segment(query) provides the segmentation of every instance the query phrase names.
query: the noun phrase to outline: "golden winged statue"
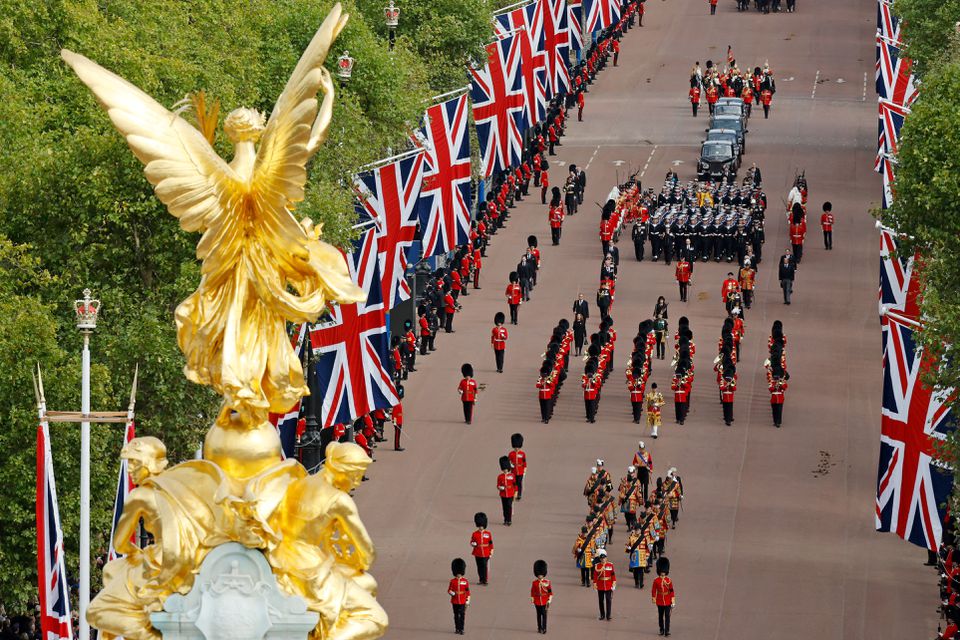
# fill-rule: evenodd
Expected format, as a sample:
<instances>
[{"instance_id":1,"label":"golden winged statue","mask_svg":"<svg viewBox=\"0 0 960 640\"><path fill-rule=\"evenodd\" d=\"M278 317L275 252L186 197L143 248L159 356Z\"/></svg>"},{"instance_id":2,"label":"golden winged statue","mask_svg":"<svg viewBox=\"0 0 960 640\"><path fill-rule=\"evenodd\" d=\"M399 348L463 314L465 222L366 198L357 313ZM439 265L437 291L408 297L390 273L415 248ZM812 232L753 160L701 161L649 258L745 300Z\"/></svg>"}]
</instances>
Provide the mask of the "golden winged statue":
<instances>
[{"instance_id":1,"label":"golden winged statue","mask_svg":"<svg viewBox=\"0 0 960 640\"><path fill-rule=\"evenodd\" d=\"M185 374L191 381L212 386L224 399L224 409L238 412L251 427L263 422L268 411L286 412L306 391L301 367L286 332L286 322L315 321L328 299L351 303L365 298L363 292L352 283L342 253L319 239L319 231L308 218L298 224L290 209L305 197L306 165L326 138L332 117L334 90L330 75L323 65L332 43L348 21L338 4L330 13L302 55L267 121L256 109L239 108L228 114L222 128L236 150L230 163L221 158L198 129L130 83L79 54L62 49L62 58L91 90L138 159L145 164L145 175L159 197L184 230L202 232L196 255L203 263L199 288L176 308L178 342L187 359ZM325 94L319 107L316 94Z\"/></svg>"}]
</instances>

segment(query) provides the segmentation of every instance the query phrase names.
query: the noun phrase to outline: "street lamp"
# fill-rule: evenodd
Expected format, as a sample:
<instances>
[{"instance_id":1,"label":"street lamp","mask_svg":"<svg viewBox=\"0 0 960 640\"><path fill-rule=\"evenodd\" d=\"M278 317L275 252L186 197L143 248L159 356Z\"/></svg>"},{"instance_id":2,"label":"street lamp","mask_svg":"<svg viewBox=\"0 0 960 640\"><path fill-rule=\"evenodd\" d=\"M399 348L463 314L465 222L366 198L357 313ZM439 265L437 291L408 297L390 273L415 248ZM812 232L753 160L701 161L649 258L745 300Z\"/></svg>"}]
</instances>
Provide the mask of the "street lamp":
<instances>
[{"instance_id":1,"label":"street lamp","mask_svg":"<svg viewBox=\"0 0 960 640\"><path fill-rule=\"evenodd\" d=\"M82 365L81 426L80 521L79 600L80 640L89 640L90 631L86 616L90 599L90 414L90 352L89 348L90 336L96 328L101 302L91 298L91 289L83 289L83 299L75 301L76 325L83 337Z\"/></svg>"},{"instance_id":2,"label":"street lamp","mask_svg":"<svg viewBox=\"0 0 960 640\"><path fill-rule=\"evenodd\" d=\"M384 10L385 23L389 31L389 48L392 50L394 46L395 38L395 32L398 25L400 13L400 9L394 5L393 0L389 0L389 4Z\"/></svg>"},{"instance_id":3,"label":"street lamp","mask_svg":"<svg viewBox=\"0 0 960 640\"><path fill-rule=\"evenodd\" d=\"M354 59L349 55L348 51L345 50L343 54L337 59L337 74L340 79L342 84L344 84L349 81L352 75L352 71L354 66Z\"/></svg>"},{"instance_id":4,"label":"street lamp","mask_svg":"<svg viewBox=\"0 0 960 640\"><path fill-rule=\"evenodd\" d=\"M308 472L315 473L324 459L326 442L323 441L322 432L318 418L320 399L318 393L312 390L310 394L302 399L305 422L305 429L299 443L301 462ZM308 386L316 374L316 368L317 362L314 356L311 340L313 325L307 322L302 329L304 331L301 355L301 363Z\"/></svg>"}]
</instances>

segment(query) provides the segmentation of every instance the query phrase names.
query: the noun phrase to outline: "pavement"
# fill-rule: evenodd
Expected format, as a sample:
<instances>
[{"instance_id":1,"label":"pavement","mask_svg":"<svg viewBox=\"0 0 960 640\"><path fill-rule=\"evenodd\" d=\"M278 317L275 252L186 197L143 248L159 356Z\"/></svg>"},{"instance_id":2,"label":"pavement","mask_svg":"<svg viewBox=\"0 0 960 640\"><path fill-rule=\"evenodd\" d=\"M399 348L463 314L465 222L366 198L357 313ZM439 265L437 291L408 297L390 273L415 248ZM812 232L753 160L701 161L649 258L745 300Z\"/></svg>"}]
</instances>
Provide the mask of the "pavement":
<instances>
[{"instance_id":1,"label":"pavement","mask_svg":"<svg viewBox=\"0 0 960 640\"><path fill-rule=\"evenodd\" d=\"M877 305L878 239L870 211L880 205L881 180L872 170L877 128L873 88L875 1L800 0L797 14L738 14L733 0L722 0L715 17L704 0L648 0L644 26L625 33L619 67L607 66L586 95L585 122L571 122L551 166L551 184L559 184L570 162L588 168L585 206L565 222L561 246L550 246L546 207L530 197L514 209L506 227L494 237L481 276L481 289L464 298L451 335L439 335L437 352L421 358L405 387L405 453L382 447L356 499L380 554L372 571L391 622L388 639L443 638L453 633L447 586L451 558L465 557L474 594L466 618L466 635L475 638L531 637L537 632L529 592L534 560L546 559L556 595L550 611L549 634L559 638L632 638L657 636L656 611L646 590L636 591L627 569L622 521L609 551L621 580L609 622L598 622L595 592L581 587L570 550L586 509L581 490L595 458L604 458L616 480L623 475L641 438L653 454L656 476L678 466L686 492L679 528L668 536L667 550L678 595L672 637L707 639L896 639L932 637L936 628L937 585L923 550L873 528L881 397L881 347ZM671 265L635 262L628 234L620 241L621 263L613 315L620 338L612 374L603 395L596 424L587 425L578 381L584 365L575 359L550 424L541 424L534 382L551 329L582 290L591 304L590 332L597 330L595 296L600 269L599 213L591 203L603 200L615 182L636 169L644 186L659 187L669 167L686 180L692 176L707 118L690 116L687 75L694 61L722 61L730 44L742 69L770 61L778 87L769 120L754 110L744 162L761 166L769 207L756 304L746 314L734 424L725 428L711 369L724 312L718 291L730 265L697 263L688 304L680 303ZM680 315L688 316L698 346L690 415L682 428L674 423L669 402L658 441L631 422L623 369L637 324L650 316L659 294L668 299L671 339ZM530 233L538 235L543 256L538 286L509 334L504 374L496 374L489 336L495 311L507 311L502 292ZM788 246L782 202L798 169L805 170L810 190L810 228L791 306L784 306L776 277L776 259ZM523 500L516 505L513 527L502 527L496 490L497 458L509 451L509 435L523 432L530 466ZM773 428L763 366L767 337L776 318L784 322L790 378L782 429ZM468 544L475 511L489 513L495 546L489 586L478 586ZM464 425L456 391L461 363L472 361L481 390L472 426ZM824 252L817 221L824 200L832 200L836 221L833 252ZM669 361L655 361L650 381L669 387Z\"/></svg>"}]
</instances>

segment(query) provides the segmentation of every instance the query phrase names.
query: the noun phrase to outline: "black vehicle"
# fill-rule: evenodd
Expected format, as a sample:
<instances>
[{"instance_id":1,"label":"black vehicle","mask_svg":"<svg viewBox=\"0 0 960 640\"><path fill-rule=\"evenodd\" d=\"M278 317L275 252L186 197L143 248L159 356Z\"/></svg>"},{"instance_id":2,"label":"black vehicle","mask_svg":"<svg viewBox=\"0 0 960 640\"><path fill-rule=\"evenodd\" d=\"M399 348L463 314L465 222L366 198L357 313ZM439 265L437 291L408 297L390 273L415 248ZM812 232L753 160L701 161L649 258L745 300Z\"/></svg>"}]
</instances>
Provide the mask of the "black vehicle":
<instances>
[{"instance_id":1,"label":"black vehicle","mask_svg":"<svg viewBox=\"0 0 960 640\"><path fill-rule=\"evenodd\" d=\"M743 113L743 109L739 105L727 104L715 104L714 109L713 116L727 116L738 117L746 128L747 122L747 116Z\"/></svg>"},{"instance_id":2,"label":"black vehicle","mask_svg":"<svg viewBox=\"0 0 960 640\"><path fill-rule=\"evenodd\" d=\"M734 150L737 155L737 169L742 165L742 150L739 144L739 138L736 131L731 129L712 129L707 131L706 142L719 141L729 142L734 146Z\"/></svg>"},{"instance_id":3,"label":"black vehicle","mask_svg":"<svg viewBox=\"0 0 960 640\"><path fill-rule=\"evenodd\" d=\"M699 180L726 180L731 181L735 179L737 171L737 156L733 146L729 141L709 141L702 144L697 170Z\"/></svg>"},{"instance_id":4,"label":"black vehicle","mask_svg":"<svg viewBox=\"0 0 960 640\"><path fill-rule=\"evenodd\" d=\"M745 136L748 131L745 127L741 117L734 115L717 115L711 117L709 127L706 131L713 129L729 129L737 132L741 153L746 153L746 141Z\"/></svg>"}]
</instances>

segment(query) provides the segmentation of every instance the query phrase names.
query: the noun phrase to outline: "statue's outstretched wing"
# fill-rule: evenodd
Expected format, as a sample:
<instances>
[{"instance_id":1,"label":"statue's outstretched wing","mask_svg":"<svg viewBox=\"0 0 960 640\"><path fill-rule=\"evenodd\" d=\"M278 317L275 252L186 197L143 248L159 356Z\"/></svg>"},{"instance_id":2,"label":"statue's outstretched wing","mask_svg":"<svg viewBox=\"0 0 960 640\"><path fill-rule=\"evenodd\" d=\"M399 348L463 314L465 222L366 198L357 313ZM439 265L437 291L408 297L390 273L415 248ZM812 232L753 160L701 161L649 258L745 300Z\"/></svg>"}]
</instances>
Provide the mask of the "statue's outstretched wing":
<instances>
[{"instance_id":1,"label":"statue's outstretched wing","mask_svg":"<svg viewBox=\"0 0 960 640\"><path fill-rule=\"evenodd\" d=\"M213 149L201 133L184 119L167 109L134 85L83 56L64 49L61 56L91 90L138 159L145 164L145 175L155 189L155 193L185 230L207 232L198 249L198 257L204 259L213 244L205 237L216 231L222 233L229 224L226 213L231 207L230 202L243 188L236 173Z\"/></svg>"}]
</instances>

